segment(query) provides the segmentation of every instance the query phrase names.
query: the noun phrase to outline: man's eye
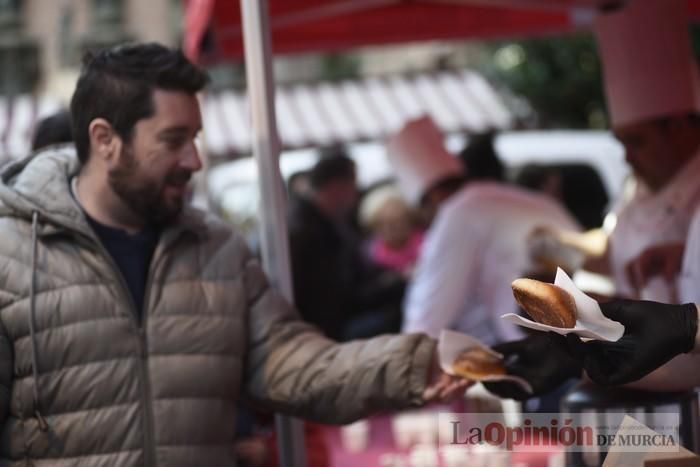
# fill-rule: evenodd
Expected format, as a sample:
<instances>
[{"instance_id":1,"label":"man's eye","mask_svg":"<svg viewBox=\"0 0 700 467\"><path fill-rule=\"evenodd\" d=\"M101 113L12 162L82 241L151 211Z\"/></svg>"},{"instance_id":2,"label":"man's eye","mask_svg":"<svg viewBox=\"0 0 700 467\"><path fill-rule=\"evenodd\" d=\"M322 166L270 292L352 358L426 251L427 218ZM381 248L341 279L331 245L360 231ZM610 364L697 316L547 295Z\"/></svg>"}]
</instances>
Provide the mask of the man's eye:
<instances>
[{"instance_id":1,"label":"man's eye","mask_svg":"<svg viewBox=\"0 0 700 467\"><path fill-rule=\"evenodd\" d=\"M166 145L170 148L178 148L184 145L186 141L182 138L170 138L164 140Z\"/></svg>"}]
</instances>

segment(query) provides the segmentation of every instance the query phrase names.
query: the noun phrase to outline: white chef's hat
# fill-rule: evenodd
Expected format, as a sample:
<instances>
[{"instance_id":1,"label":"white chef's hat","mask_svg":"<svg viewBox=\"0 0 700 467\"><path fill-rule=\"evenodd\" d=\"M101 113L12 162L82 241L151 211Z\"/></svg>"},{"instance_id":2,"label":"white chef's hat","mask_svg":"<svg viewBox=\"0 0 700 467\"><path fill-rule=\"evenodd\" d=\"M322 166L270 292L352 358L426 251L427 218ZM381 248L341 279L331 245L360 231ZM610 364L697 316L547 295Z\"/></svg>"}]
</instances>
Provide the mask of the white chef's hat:
<instances>
[{"instance_id":1,"label":"white chef's hat","mask_svg":"<svg viewBox=\"0 0 700 467\"><path fill-rule=\"evenodd\" d=\"M395 170L399 188L407 201L412 205L417 205L422 197L434 184L446 178L464 175L464 170L460 161L447 151L444 145L444 137L433 121L427 115L416 120L408 122L400 131L389 138L387 145L387 155L390 163Z\"/></svg>"},{"instance_id":2,"label":"white chef's hat","mask_svg":"<svg viewBox=\"0 0 700 467\"><path fill-rule=\"evenodd\" d=\"M700 89L696 65L692 57L689 39L686 0L630 0L625 7L613 12L602 14L597 18L595 31L603 66L603 72L608 104L613 126L620 126L683 113L692 113L700 109Z\"/></svg>"}]
</instances>

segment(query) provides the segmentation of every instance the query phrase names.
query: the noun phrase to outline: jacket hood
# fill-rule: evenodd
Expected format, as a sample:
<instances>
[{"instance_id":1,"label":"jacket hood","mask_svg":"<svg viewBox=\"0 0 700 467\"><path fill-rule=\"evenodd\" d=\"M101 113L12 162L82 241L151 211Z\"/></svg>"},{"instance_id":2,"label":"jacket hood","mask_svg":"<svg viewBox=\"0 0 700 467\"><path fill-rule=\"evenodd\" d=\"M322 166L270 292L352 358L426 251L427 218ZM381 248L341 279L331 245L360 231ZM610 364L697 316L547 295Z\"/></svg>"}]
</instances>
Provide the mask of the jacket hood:
<instances>
[{"instance_id":1,"label":"jacket hood","mask_svg":"<svg viewBox=\"0 0 700 467\"><path fill-rule=\"evenodd\" d=\"M79 171L79 163L73 144L72 145L55 146L31 155L23 160L7 164L0 170L0 215L31 219L34 212L38 213L41 218L48 220L55 225L82 231L87 227L82 211L71 193L70 180Z\"/></svg>"}]
</instances>

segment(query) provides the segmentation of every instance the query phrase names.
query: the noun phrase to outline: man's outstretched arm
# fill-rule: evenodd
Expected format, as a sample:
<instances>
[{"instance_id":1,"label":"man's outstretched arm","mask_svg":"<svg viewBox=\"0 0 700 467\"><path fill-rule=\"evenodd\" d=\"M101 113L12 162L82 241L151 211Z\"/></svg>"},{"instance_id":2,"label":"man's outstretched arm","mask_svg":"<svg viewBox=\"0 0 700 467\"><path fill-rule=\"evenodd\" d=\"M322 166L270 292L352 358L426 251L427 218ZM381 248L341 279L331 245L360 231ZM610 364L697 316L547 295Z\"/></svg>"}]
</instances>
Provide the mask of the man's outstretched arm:
<instances>
[{"instance_id":1,"label":"man's outstretched arm","mask_svg":"<svg viewBox=\"0 0 700 467\"><path fill-rule=\"evenodd\" d=\"M443 374L436 368L436 342L423 334L381 336L376 338L339 344L326 338L315 328L300 320L298 315L277 291L270 287L256 260L250 259L245 266L246 286L249 310L248 321L249 337L245 375L245 390L252 399L276 411L328 423L348 422L381 410L393 410L422 405L431 400L445 398L465 389L469 383Z\"/></svg>"}]
</instances>

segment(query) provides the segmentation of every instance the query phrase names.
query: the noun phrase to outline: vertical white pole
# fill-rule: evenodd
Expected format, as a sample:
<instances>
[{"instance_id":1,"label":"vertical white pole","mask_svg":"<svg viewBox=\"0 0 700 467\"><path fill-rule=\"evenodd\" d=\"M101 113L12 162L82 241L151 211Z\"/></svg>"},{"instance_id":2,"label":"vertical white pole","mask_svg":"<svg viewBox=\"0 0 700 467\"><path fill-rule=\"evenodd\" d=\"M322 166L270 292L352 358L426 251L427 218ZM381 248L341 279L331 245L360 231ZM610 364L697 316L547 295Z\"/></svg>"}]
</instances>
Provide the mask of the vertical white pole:
<instances>
[{"instance_id":1,"label":"vertical white pole","mask_svg":"<svg viewBox=\"0 0 700 467\"><path fill-rule=\"evenodd\" d=\"M241 5L248 93L251 108L253 133L252 148L258 165L260 197L260 232L264 268L271 281L284 295L288 300L292 301L292 289L286 216L286 193L279 167L280 144L276 126L271 41L267 0L240 0ZM302 421L277 415L276 422L281 467L302 467L306 465Z\"/></svg>"}]
</instances>

